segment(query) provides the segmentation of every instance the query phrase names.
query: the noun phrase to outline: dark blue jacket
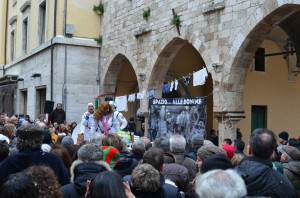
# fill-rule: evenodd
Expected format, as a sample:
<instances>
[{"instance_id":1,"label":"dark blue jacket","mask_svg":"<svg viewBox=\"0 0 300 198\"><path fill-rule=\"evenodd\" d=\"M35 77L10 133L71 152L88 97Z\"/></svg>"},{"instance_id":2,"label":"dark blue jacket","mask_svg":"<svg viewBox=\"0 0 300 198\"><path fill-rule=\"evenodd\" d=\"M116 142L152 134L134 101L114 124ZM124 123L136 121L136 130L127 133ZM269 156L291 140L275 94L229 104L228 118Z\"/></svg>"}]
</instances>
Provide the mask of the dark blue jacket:
<instances>
[{"instance_id":1,"label":"dark blue jacket","mask_svg":"<svg viewBox=\"0 0 300 198\"><path fill-rule=\"evenodd\" d=\"M62 187L61 190L62 193L64 198L79 198L84 197L84 196L86 192L86 184L87 180L91 180L98 174L102 172L111 170L109 166L104 162L101 161L97 162L83 162L79 160L75 160L77 161L74 161L70 169L71 173L71 179L72 183L69 184Z\"/></svg>"},{"instance_id":2,"label":"dark blue jacket","mask_svg":"<svg viewBox=\"0 0 300 198\"><path fill-rule=\"evenodd\" d=\"M237 167L236 170L244 180L247 187L248 196L253 196L276 197L293 198L297 196L296 195L295 190L288 178L282 174L278 172L272 168L273 166L271 161L253 157L245 157L241 162L240 166Z\"/></svg>"},{"instance_id":3,"label":"dark blue jacket","mask_svg":"<svg viewBox=\"0 0 300 198\"><path fill-rule=\"evenodd\" d=\"M47 165L52 168L52 169L56 175L59 181L59 182L62 186L70 183L70 180L69 175L67 169L64 165L63 161L55 155L51 153L47 153L40 150L36 150L38 151L26 151L20 152L12 156L10 156L3 161L0 166L0 184L4 183L7 177L11 174L17 173L22 171L27 168L34 165Z\"/></svg>"}]
</instances>

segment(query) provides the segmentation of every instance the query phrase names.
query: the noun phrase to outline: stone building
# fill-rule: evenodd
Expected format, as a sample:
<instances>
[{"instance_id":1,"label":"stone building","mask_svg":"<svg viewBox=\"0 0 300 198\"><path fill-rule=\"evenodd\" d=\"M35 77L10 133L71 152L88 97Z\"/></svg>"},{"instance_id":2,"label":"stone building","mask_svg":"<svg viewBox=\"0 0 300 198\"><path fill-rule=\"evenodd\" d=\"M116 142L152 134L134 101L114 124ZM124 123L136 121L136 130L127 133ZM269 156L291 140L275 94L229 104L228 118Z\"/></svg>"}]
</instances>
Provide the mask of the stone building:
<instances>
[{"instance_id":1,"label":"stone building","mask_svg":"<svg viewBox=\"0 0 300 198\"><path fill-rule=\"evenodd\" d=\"M36 119L40 113L44 113L46 100L54 102L54 109L57 103L62 103L63 107L66 112L67 122L78 121L81 119L82 112L86 111L86 107L89 102L93 102L98 93L99 87L99 82L97 78L100 65L100 46L93 38L99 38L100 32L100 19L98 14L93 11L93 6L100 3L96 0L84 1L74 0L70 1L52 0L11 0L0 2L0 25L1 29L0 34L0 88L1 92L0 101L0 112L7 112L10 116L13 114L29 114L31 118Z\"/></svg>"},{"instance_id":2,"label":"stone building","mask_svg":"<svg viewBox=\"0 0 300 198\"><path fill-rule=\"evenodd\" d=\"M206 96L208 101L207 130L214 128L219 131L219 136L221 140L227 137L234 139L237 127L241 129L246 141L252 129L258 127L267 127L278 133L284 129L297 139L299 103L300 98L298 77L300 64L297 58L299 51L299 22L300 0L294 0L171 0L101 0L105 12L100 16L94 13L91 8L100 1L67 0L63 1L31 1L32 6L25 6L27 1L9 1L7 23L2 19L6 15L1 12L1 24L0 39L1 47L0 64L3 64L3 73L7 81L9 74L13 80L24 79L16 84L14 105L17 113L24 112L34 115L43 110L39 99L64 102L68 121L77 121L86 104L99 95L110 93L118 96L127 95L155 87L157 98L163 97L161 90L163 83L171 81L206 67L209 75L205 85L196 87L180 84L175 97L195 97ZM41 9L40 2L46 2L48 14L46 20L49 27L44 44L38 44L39 31L35 29L38 25L37 17L31 17L33 25L28 25L35 33L27 37L36 43L28 45L27 55L22 55L22 34L17 32L16 59L11 61L11 34L16 24L19 32L24 26L24 18L29 9L30 14L39 13L36 9ZM125 113L126 118L135 114L138 110L144 113L147 123L148 109L148 99L129 104L129 111ZM69 24L74 24L74 34L69 38L64 27ZM103 40L101 47L92 40L101 33ZM57 24L53 22L54 13L57 13ZM32 73L41 74L41 76L34 78ZM17 18L13 18L15 11L19 13ZM6 40L6 50L2 51ZM55 35L53 28L58 27ZM2 12L6 5L2 3ZM58 2L55 10L54 2ZM170 24L174 18L175 23Z\"/></svg>"},{"instance_id":3,"label":"stone building","mask_svg":"<svg viewBox=\"0 0 300 198\"><path fill-rule=\"evenodd\" d=\"M300 65L297 56L299 49L299 34L297 30L300 26L297 18L300 8L300 2L296 0L247 0L237 1L227 0L223 1L205 0L201 1L179 0L152 1L138 0L103 0L105 12L101 18L103 25L102 31L103 39L101 58L100 93L109 93L114 92L118 95L126 95L155 87L159 89L164 82L179 78L192 72L206 67L210 74L205 86L195 87L181 87L178 92L179 97L189 97L208 96L208 107L207 130L214 128L219 130L219 139L227 137L234 139L236 128L239 127L244 135L244 140L249 137L250 131L257 127L267 127L278 133L283 130L289 131L292 137L297 138L297 124L300 107L298 102L300 98L299 89L299 80L296 76ZM132 115L139 106L147 118L148 100L141 100L137 105L131 104ZM171 24L172 18L179 16L181 22L178 27ZM162 92L158 90L155 97L162 97ZM150 11L150 15L147 19L142 15L147 15L146 11Z\"/></svg>"}]
</instances>

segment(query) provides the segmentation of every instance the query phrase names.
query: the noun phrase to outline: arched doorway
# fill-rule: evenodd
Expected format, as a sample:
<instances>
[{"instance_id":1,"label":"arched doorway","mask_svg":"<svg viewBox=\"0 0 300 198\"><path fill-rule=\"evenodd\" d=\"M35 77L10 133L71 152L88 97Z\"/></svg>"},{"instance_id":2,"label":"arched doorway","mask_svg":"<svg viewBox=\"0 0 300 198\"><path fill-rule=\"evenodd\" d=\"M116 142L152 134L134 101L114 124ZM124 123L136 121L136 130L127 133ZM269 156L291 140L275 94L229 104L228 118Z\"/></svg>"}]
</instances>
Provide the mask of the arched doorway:
<instances>
[{"instance_id":1,"label":"arched doorway","mask_svg":"<svg viewBox=\"0 0 300 198\"><path fill-rule=\"evenodd\" d=\"M284 130L288 131L291 137L298 138L297 134L297 113L300 109L300 106L297 102L300 98L298 91L300 84L300 80L296 77L294 72L299 70L300 64L299 58L300 52L299 47L300 35L296 29L300 24L298 18L300 14L300 5L286 4L272 10L255 25L251 24L253 27L245 37L245 39L240 44L231 67L231 73L229 81L241 84L243 93L243 108L245 111L246 119L240 121L237 125L247 140L253 129L262 127L271 129L277 134ZM237 46L238 41L232 45ZM243 35L242 30L239 35Z\"/></svg>"},{"instance_id":2,"label":"arched doorway","mask_svg":"<svg viewBox=\"0 0 300 198\"><path fill-rule=\"evenodd\" d=\"M201 56L194 46L186 40L179 38L173 38L173 40L166 45L158 56L150 77L149 87L152 88L152 87L161 88L156 90L156 98L171 98L175 97L178 98L201 97L206 97L207 101L206 129L207 132L214 127L213 112L213 99L212 95L213 87L212 78L210 74L206 80L205 85L199 86L193 86L193 73L206 67L206 66ZM178 86L177 90L167 93L163 93L162 90L163 85L174 80L178 80ZM186 84L183 80L183 76L191 75L190 83ZM215 127L217 127L217 123L215 123Z\"/></svg>"},{"instance_id":3,"label":"arched doorway","mask_svg":"<svg viewBox=\"0 0 300 198\"><path fill-rule=\"evenodd\" d=\"M114 93L110 95L119 96L124 96L124 95L128 96L130 94L139 92L138 91L138 82L136 76L136 74L131 63L128 59L127 57L122 54L117 54L112 60L105 75L103 86L104 86L103 91L103 93ZM138 100L134 101L136 102L128 102L128 111L126 112L122 112L126 119L127 119L128 121L131 116L135 117L136 115L137 109L139 108L140 104Z\"/></svg>"}]
</instances>

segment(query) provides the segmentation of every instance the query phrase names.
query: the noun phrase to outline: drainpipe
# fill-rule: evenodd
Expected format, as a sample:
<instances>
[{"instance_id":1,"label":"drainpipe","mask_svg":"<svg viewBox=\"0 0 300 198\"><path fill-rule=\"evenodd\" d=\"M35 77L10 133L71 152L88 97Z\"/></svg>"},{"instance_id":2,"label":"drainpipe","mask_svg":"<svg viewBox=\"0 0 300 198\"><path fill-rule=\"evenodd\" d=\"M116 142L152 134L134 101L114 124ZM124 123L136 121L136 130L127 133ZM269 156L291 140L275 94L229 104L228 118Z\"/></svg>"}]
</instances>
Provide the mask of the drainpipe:
<instances>
[{"instance_id":1,"label":"drainpipe","mask_svg":"<svg viewBox=\"0 0 300 198\"><path fill-rule=\"evenodd\" d=\"M64 108L65 112L67 112L67 104L66 106L67 100L67 90L66 86L67 78L67 49L67 44L65 44L65 51L64 72L64 80L62 88L62 101ZM67 0L64 0L64 12L63 31L64 36L66 39L66 32L67 16Z\"/></svg>"},{"instance_id":2,"label":"drainpipe","mask_svg":"<svg viewBox=\"0 0 300 198\"><path fill-rule=\"evenodd\" d=\"M7 31L8 27L7 29L8 23L8 1L6 1L6 17L5 22L6 20L5 25L5 34L4 49L4 60L3 71L3 75L5 75L5 70L7 51L7 33L8 35Z\"/></svg>"},{"instance_id":3,"label":"drainpipe","mask_svg":"<svg viewBox=\"0 0 300 198\"><path fill-rule=\"evenodd\" d=\"M53 32L53 36L51 40L51 67L50 65L51 69L50 80L51 81L50 84L50 98L52 102L53 100L53 83L54 73L53 69L54 71L53 60L53 53L54 49L53 44L53 38L57 37L56 36L56 28L57 12L57 0L55 0L54 5L55 3L54 8L54 23Z\"/></svg>"}]
</instances>

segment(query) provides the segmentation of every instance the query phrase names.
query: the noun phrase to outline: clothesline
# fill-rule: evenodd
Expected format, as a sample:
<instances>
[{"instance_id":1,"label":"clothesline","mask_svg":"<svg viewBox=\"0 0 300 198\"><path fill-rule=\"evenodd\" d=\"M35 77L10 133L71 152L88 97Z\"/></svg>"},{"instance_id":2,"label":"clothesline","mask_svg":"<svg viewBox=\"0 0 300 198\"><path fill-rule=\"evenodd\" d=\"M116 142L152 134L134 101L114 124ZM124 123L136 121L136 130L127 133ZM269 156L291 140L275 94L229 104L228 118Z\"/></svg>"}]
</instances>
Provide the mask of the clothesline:
<instances>
[{"instance_id":1,"label":"clothesline","mask_svg":"<svg viewBox=\"0 0 300 198\"><path fill-rule=\"evenodd\" d=\"M177 90L178 81L183 80L184 83L187 87L190 83L191 77L193 74L193 86L195 86L204 85L207 77L208 76L208 72L206 67L204 67L204 68L196 72L190 73L188 75L181 77L183 78L176 79L172 81L166 82L162 85L154 88L144 89L144 90L137 93L133 93L128 95L128 99L127 100L127 95L119 96L114 95L114 93L109 93L103 94L97 97L97 100L99 97L108 96L112 96L114 99L117 105L119 111L127 111L128 109L128 102L135 102L136 100L151 99L155 98L155 90L162 88L162 92L164 93L168 93L174 91L172 90ZM213 93L213 92L206 96L207 97ZM148 92L148 94L145 93Z\"/></svg>"}]
</instances>

